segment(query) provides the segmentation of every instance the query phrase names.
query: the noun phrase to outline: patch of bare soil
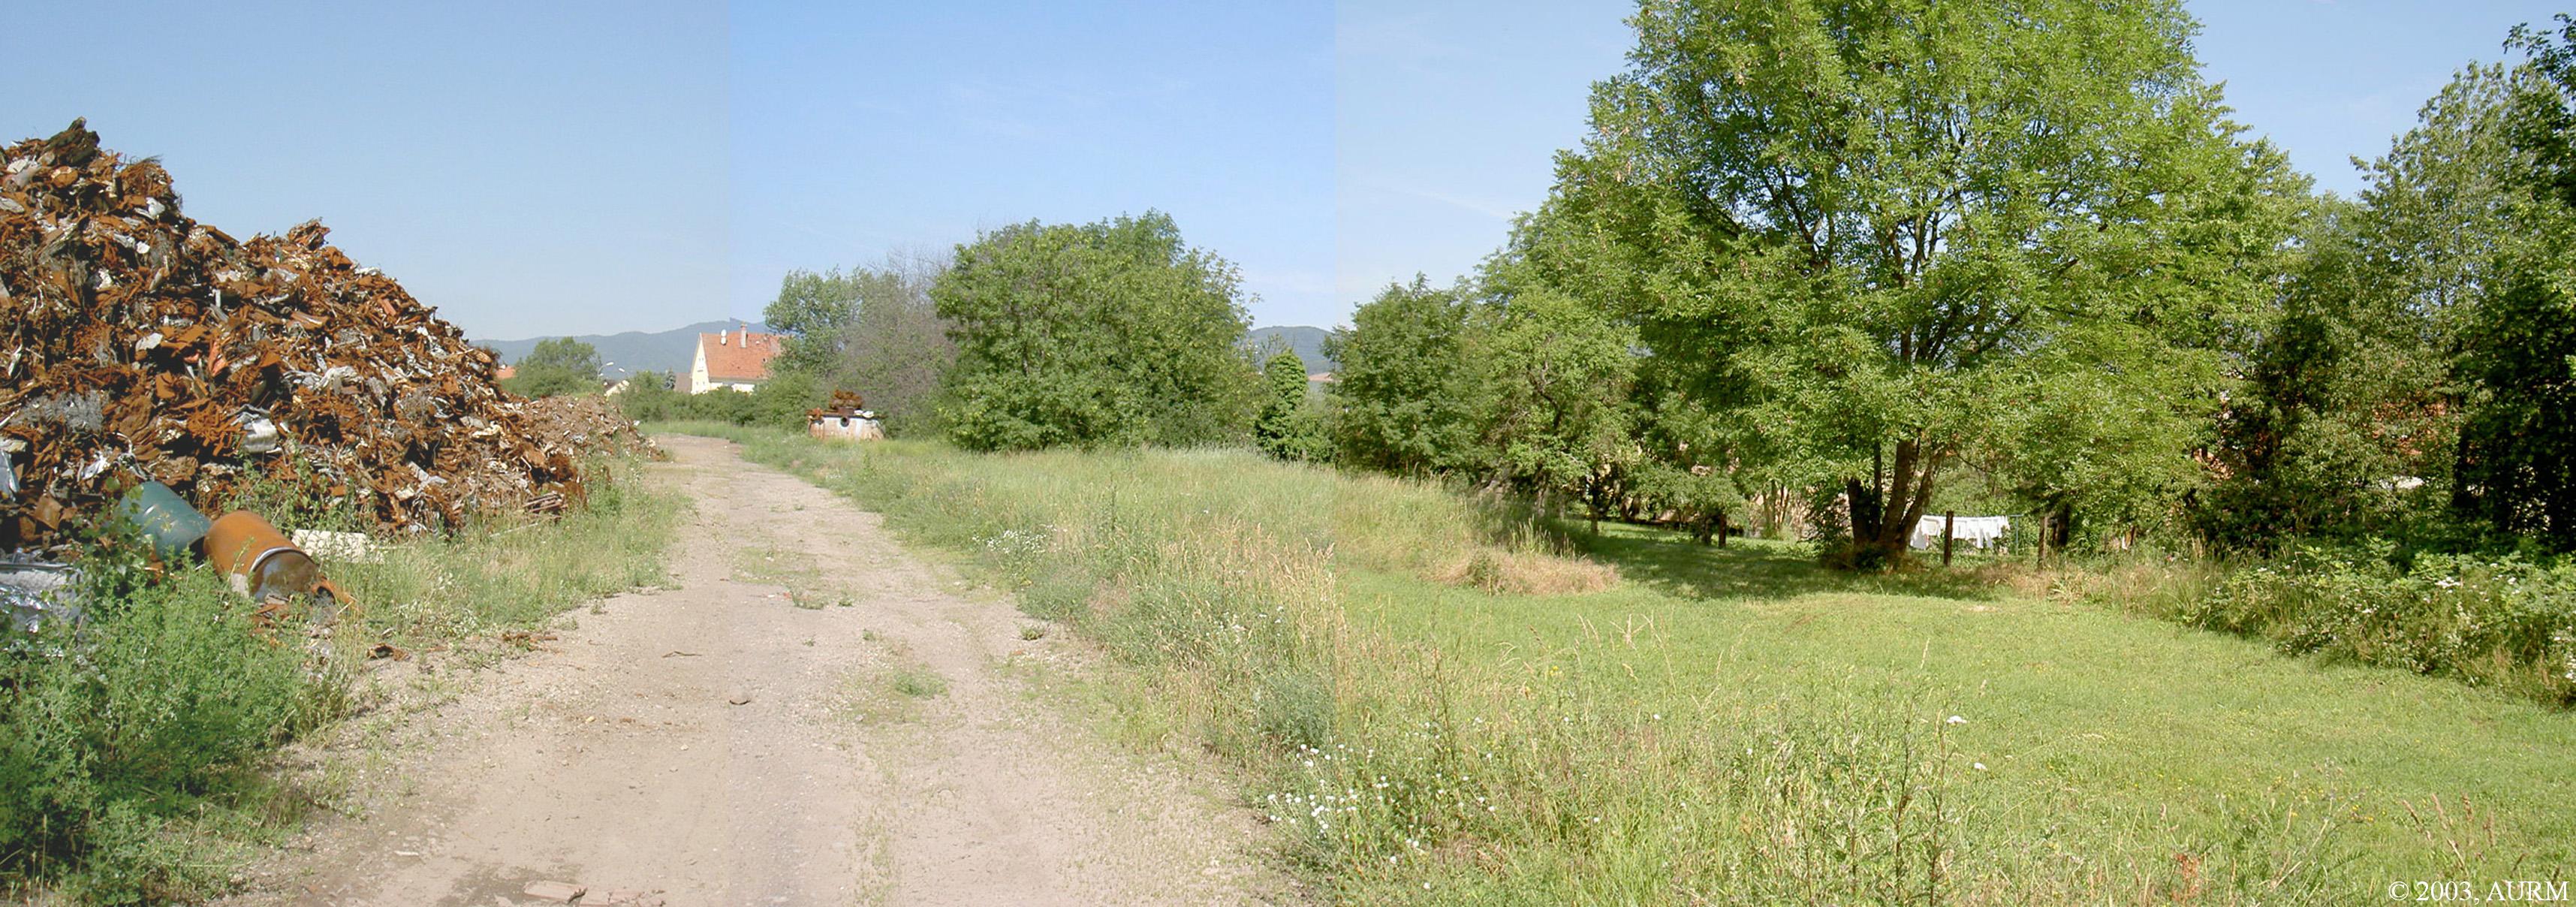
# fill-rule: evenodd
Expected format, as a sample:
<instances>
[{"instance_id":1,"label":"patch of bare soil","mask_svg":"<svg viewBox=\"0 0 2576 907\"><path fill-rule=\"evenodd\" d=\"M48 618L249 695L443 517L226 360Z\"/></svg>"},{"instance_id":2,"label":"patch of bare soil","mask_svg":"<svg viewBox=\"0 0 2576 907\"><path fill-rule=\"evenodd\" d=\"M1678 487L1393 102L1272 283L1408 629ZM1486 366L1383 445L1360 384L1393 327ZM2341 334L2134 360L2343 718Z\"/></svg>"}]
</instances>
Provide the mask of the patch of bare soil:
<instances>
[{"instance_id":1,"label":"patch of bare soil","mask_svg":"<svg viewBox=\"0 0 2576 907\"><path fill-rule=\"evenodd\" d=\"M533 653L476 673L432 664L393 671L442 673L390 682L450 686L454 696L317 758L366 768L353 817L325 820L257 873L256 891L228 903L328 905L483 905L557 903L578 887L581 905L1248 903L1287 899L1288 884L1262 868L1252 816L1215 800L1212 769L1201 762L1105 749L1061 698L1063 674L1084 671L1079 643L1029 629L1037 622L897 547L875 515L786 474L742 462L727 441L667 438L674 460L652 473L692 495L697 511L672 556L679 588L618 596L585 611Z\"/></svg>"}]
</instances>

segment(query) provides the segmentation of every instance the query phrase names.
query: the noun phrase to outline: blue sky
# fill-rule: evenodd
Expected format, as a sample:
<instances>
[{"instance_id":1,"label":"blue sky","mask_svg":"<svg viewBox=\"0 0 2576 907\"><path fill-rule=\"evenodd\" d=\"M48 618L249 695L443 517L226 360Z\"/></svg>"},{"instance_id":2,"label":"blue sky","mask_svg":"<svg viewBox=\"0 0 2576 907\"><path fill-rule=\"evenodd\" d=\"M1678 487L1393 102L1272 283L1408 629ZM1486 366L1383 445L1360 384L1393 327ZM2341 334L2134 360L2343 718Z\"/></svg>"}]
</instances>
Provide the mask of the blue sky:
<instances>
[{"instance_id":1,"label":"blue sky","mask_svg":"<svg viewBox=\"0 0 2576 907\"><path fill-rule=\"evenodd\" d=\"M2298 168L2317 178L2318 188L2353 197L2363 184L2349 157L2374 158L2386 152L2393 137L2414 125L2420 107L2470 61L2492 63L2504 58L2502 43L2511 26L2521 23L2545 24L2570 5L2496 0L2189 0L2188 7L2204 26L2194 46L2208 79L2223 83L2238 120L2282 147Z\"/></svg>"},{"instance_id":2,"label":"blue sky","mask_svg":"<svg viewBox=\"0 0 2576 907\"><path fill-rule=\"evenodd\" d=\"M786 269L877 264L888 254L944 250L985 230L1021 221L1086 222L1158 208L1174 216L1187 240L1233 260L1270 312L1332 312L1333 7L1315 2L1164 3L736 3L733 9L732 164L735 269L730 297L739 315L757 311Z\"/></svg>"},{"instance_id":3,"label":"blue sky","mask_svg":"<svg viewBox=\"0 0 2576 907\"><path fill-rule=\"evenodd\" d=\"M381 268L477 337L666 327L719 315L726 274L725 10L705 3L644 1L526 3L465 1L437 5L120 3L111 17L84 3L15 3L0 34L0 142L50 134L83 115L111 150L164 158L189 215L242 239L320 217L355 260Z\"/></svg>"},{"instance_id":4,"label":"blue sky","mask_svg":"<svg viewBox=\"0 0 2576 907\"><path fill-rule=\"evenodd\" d=\"M1580 141L1589 83L1624 66L1627 3L1608 0L1096 3L468 2L441 4L124 4L111 28L80 4L27 4L0 34L0 141L47 134L84 115L115 150L165 159L193 216L245 237L320 216L355 258L382 268L477 337L657 330L711 318L756 316L786 270L877 264L890 254L939 252L985 229L1023 220L1086 221L1157 208L1173 213L1188 238L1241 266L1257 323L1334 325L1377 287L1420 271L1441 282L1471 269L1504 240L1510 216L1544 198L1555 151ZM2325 188L2350 194L2360 184L2345 158L2377 155L2461 64L2497 58L2505 29L2553 13L2545 3L2196 0L2200 58L2255 134L2269 135Z\"/></svg>"}]
</instances>

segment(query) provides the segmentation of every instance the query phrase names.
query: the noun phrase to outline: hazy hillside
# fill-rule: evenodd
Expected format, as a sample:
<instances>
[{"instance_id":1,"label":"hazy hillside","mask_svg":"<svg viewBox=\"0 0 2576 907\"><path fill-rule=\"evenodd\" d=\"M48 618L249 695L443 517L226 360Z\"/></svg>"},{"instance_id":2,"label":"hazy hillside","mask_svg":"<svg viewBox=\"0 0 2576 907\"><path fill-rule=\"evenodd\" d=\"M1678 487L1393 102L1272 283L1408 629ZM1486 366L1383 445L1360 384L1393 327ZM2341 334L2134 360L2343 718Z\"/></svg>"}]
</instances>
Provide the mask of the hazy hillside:
<instances>
[{"instance_id":1,"label":"hazy hillside","mask_svg":"<svg viewBox=\"0 0 2576 907\"><path fill-rule=\"evenodd\" d=\"M699 334L735 329L743 325L740 321L723 320L703 322L659 332L632 331L610 335L581 335L574 338L590 344L597 350L603 363L614 363L603 368L603 376L610 378L621 378L643 370L685 373L692 367L696 340ZM513 363L530 352L538 342L551 337L515 340L475 340L477 344L495 351L504 363ZM748 328L756 332L768 332L768 327L753 322Z\"/></svg>"},{"instance_id":2,"label":"hazy hillside","mask_svg":"<svg viewBox=\"0 0 2576 907\"><path fill-rule=\"evenodd\" d=\"M1247 347L1258 349L1275 341L1296 352L1305 363L1309 374L1334 371L1338 365L1322 353L1322 344L1329 332L1325 329L1308 326L1274 326L1253 328L1246 336L1243 342Z\"/></svg>"}]
</instances>

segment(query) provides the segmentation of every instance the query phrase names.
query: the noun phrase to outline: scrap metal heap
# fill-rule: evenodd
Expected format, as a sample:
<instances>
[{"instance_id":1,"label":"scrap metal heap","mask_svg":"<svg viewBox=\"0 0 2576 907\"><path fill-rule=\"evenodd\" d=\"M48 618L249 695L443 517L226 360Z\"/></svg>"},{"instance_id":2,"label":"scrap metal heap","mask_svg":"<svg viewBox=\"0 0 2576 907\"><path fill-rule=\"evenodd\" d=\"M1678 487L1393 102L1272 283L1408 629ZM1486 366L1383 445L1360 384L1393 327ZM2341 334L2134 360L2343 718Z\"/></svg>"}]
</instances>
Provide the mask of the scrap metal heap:
<instances>
[{"instance_id":1,"label":"scrap metal heap","mask_svg":"<svg viewBox=\"0 0 2576 907\"><path fill-rule=\"evenodd\" d=\"M145 479L161 480L201 508L216 513L240 483L263 473L296 477L312 492L348 498L388 530L421 531L454 525L473 516L580 498L580 434L541 430L527 403L498 389L495 358L375 269L360 267L325 240L327 229L314 222L244 242L183 216L168 173L153 159L131 160L99 147L97 134L77 122L51 139L22 141L0 152L0 449L14 470L14 494L0 481L0 551L57 547L75 527L107 513L119 493Z\"/></svg>"}]
</instances>

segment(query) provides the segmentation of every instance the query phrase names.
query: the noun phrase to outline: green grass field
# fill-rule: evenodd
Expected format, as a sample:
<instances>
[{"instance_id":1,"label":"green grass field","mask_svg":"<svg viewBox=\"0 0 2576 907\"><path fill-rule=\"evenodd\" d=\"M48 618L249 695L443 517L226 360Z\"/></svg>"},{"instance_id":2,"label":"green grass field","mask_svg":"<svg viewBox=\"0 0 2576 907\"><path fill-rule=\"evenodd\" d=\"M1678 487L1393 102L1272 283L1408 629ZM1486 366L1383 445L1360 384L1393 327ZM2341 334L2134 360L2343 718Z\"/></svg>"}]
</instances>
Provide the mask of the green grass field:
<instances>
[{"instance_id":1,"label":"green grass field","mask_svg":"<svg viewBox=\"0 0 2576 907\"><path fill-rule=\"evenodd\" d=\"M786 466L882 510L910 538L966 554L1015 586L1032 612L1066 618L1125 662L1140 694L1121 704L1149 743L1210 748L1245 766L1245 802L1276 822L1284 854L1344 901L1458 903L1997 903L2063 902L2346 903L2386 899L2392 882L2563 879L2576 864L2576 717L2453 682L2282 656L2255 641L2197 631L2065 595L2025 595L1995 581L1999 566L1865 578L1822 571L1798 545L1753 541L1713 550L1666 532L1614 525L1596 540L1442 488L1275 463L1234 450L977 456L922 443L832 447L796 438L733 431L755 459Z\"/></svg>"},{"instance_id":2,"label":"green grass field","mask_svg":"<svg viewBox=\"0 0 2576 907\"><path fill-rule=\"evenodd\" d=\"M1573 596L1494 596L1365 572L1346 578L1347 605L1363 624L1460 654L1543 650L1566 671L1559 682L1599 706L1665 714L1766 702L1797 711L1850 686L1909 692L1918 712L1960 716L1947 742L1972 768L1960 776L1962 852L2004 856L1998 899L2015 900L2017 873L2039 870L2067 890L2114 895L2140 882L2172 892L2190 889L2189 869L2236 876L2204 882L2255 897L2276 877L2312 882L2327 903L2382 892L2388 880L2563 878L2576 859L2576 771L2576 723L2569 716L2448 681L2282 657L2260 643L2130 616L2091 602L2047 600L1927 577L1915 583L1876 583L1822 572L1793 544L1741 541L1720 552L1665 532L1614 526L1596 549L1629 580L1611 591Z\"/></svg>"}]
</instances>

